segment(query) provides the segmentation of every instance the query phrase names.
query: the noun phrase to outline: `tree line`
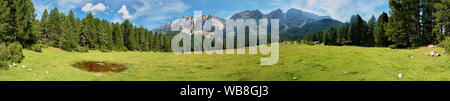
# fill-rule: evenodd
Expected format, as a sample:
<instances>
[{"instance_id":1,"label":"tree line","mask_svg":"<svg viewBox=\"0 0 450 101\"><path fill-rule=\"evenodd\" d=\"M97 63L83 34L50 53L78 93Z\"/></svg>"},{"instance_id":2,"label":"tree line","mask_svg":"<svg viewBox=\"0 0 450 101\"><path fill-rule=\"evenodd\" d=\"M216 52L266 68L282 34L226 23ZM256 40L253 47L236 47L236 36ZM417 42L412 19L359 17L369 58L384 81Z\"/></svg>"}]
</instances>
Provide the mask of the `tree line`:
<instances>
[{"instance_id":1,"label":"tree line","mask_svg":"<svg viewBox=\"0 0 450 101\"><path fill-rule=\"evenodd\" d=\"M59 12L57 8L55 8L50 11L50 13L45 9L42 16L42 19L39 21L36 20L37 25L38 39L38 43L60 48L64 50L71 51L84 51L87 49L104 51L128 51L126 50L135 51L170 51L170 45L171 39L167 36L161 34L163 33L154 33L147 29L142 26L136 27L128 20L126 20L122 23L111 23L106 20L102 20L93 17L92 13L88 13L83 19L77 18L75 16L71 9L67 16L63 13Z\"/></svg>"},{"instance_id":2,"label":"tree line","mask_svg":"<svg viewBox=\"0 0 450 101\"><path fill-rule=\"evenodd\" d=\"M448 30L450 25L449 21L450 19L449 9L450 5L450 0L389 0L390 16L384 11L376 20L374 16L367 22L362 19L360 15L353 15L349 21L340 27L330 29L318 32L311 33L303 36L301 40L312 41L317 41L325 44L326 45L351 45L371 47L375 46L380 47L404 48L409 47L417 47L430 44L437 44L445 39L446 36L450 36L450 34Z\"/></svg>"},{"instance_id":3,"label":"tree line","mask_svg":"<svg viewBox=\"0 0 450 101\"><path fill-rule=\"evenodd\" d=\"M86 15L83 19L77 18L71 10L67 16L65 13L59 12L57 8L52 9L49 14L46 8L40 20L35 19L36 17L34 6L31 0L0 0L0 67L8 67L8 65L15 63L19 63L24 57L22 53L23 48L40 52L42 46L48 46L60 48L67 51L87 52L89 50L99 50L103 52L116 51L162 51L167 52L171 50L170 46L171 38L161 33L155 33L141 26L139 27L134 26L128 19L121 23L112 23L95 17L90 13Z\"/></svg>"},{"instance_id":4,"label":"tree line","mask_svg":"<svg viewBox=\"0 0 450 101\"><path fill-rule=\"evenodd\" d=\"M35 45L45 45L60 48L67 51L84 51L91 50L112 51L110 50L119 51L166 51L164 52L170 51L170 37L166 36L161 33L154 33L142 26L138 27L134 26L129 20L126 20L122 23L112 23L107 21L107 20L96 18L90 13L86 15L83 19L76 18L72 10L67 14L58 11L58 8L54 8L49 12L45 9L40 20L35 19L36 15L34 13L35 9L31 0L0 0L0 49L7 46L12 43L17 42L25 48L31 48Z\"/></svg>"}]
</instances>

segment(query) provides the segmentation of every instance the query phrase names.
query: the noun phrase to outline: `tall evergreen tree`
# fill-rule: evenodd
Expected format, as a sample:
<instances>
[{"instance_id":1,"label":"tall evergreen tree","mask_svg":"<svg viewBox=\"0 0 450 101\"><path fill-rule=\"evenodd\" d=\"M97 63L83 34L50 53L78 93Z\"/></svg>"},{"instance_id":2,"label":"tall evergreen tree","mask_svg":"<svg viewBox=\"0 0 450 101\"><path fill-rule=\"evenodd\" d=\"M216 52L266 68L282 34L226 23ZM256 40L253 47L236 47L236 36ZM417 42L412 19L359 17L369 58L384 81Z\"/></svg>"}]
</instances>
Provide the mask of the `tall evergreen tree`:
<instances>
[{"instance_id":1,"label":"tall evergreen tree","mask_svg":"<svg viewBox=\"0 0 450 101\"><path fill-rule=\"evenodd\" d=\"M364 39L366 39L364 34L367 32L366 22L359 16L361 15L355 15L351 17L350 23L350 27L349 27L347 36L349 41L351 41L351 44L354 45L364 45L365 41Z\"/></svg>"},{"instance_id":2,"label":"tall evergreen tree","mask_svg":"<svg viewBox=\"0 0 450 101\"><path fill-rule=\"evenodd\" d=\"M388 39L386 34L385 27L388 22L389 19L387 13L383 12L379 17L377 22L376 25L376 26L373 33L374 33L374 38L375 46L384 47L386 47L388 44Z\"/></svg>"},{"instance_id":3,"label":"tall evergreen tree","mask_svg":"<svg viewBox=\"0 0 450 101\"><path fill-rule=\"evenodd\" d=\"M122 33L122 30L119 23L117 23L113 24L114 28L113 26L113 32L114 48L115 50L120 51L127 50L127 49L124 44L124 37Z\"/></svg>"},{"instance_id":4,"label":"tall evergreen tree","mask_svg":"<svg viewBox=\"0 0 450 101\"><path fill-rule=\"evenodd\" d=\"M97 28L96 32L97 30L98 39L98 43L96 47L96 48L102 50L100 51L105 51L109 50L108 47L109 42L107 41L109 41L108 36L108 34L105 27L107 27L103 25L102 21L101 21L98 19L96 19L95 22L96 27L97 25L96 29Z\"/></svg>"},{"instance_id":5,"label":"tall evergreen tree","mask_svg":"<svg viewBox=\"0 0 450 101\"><path fill-rule=\"evenodd\" d=\"M40 30L38 35L39 39L40 40L44 42L44 43L48 42L48 36L49 32L48 25L48 15L49 17L47 9L44 9L43 15L42 15L40 23Z\"/></svg>"},{"instance_id":6,"label":"tall evergreen tree","mask_svg":"<svg viewBox=\"0 0 450 101\"><path fill-rule=\"evenodd\" d=\"M11 6L10 8L11 1L9 0L0 0L0 40L0 47L5 47L7 46L2 46L6 43L12 42L13 40L13 34L10 32L14 31L11 29L13 28L12 25L13 19L9 16L11 16Z\"/></svg>"},{"instance_id":7,"label":"tall evergreen tree","mask_svg":"<svg viewBox=\"0 0 450 101\"><path fill-rule=\"evenodd\" d=\"M13 33L15 33L14 37L16 41L20 42L24 47L28 47L35 43L37 40L36 33L33 33L33 25L32 25L35 20L35 16L37 16L34 14L35 10L33 4L31 0L12 0L12 4L10 5L14 9L10 10L12 11L11 18L15 19L14 20L13 24Z\"/></svg>"},{"instance_id":8,"label":"tall evergreen tree","mask_svg":"<svg viewBox=\"0 0 450 101\"><path fill-rule=\"evenodd\" d=\"M60 48L64 50L71 51L77 46L75 40L75 32L73 27L74 23L73 24L72 19L74 19L73 15L74 16L72 11L70 11L69 16L65 17L65 16L62 12L61 14L61 18L65 18L64 19L62 23L63 23L63 33L62 33L60 41L61 41Z\"/></svg>"},{"instance_id":9,"label":"tall evergreen tree","mask_svg":"<svg viewBox=\"0 0 450 101\"><path fill-rule=\"evenodd\" d=\"M95 28L93 24L92 23L94 22L94 18L92 14L90 13L88 13L85 18L82 19L82 23L80 39L80 45L84 47L90 47L93 45L90 43L97 41L95 40L91 40L94 38L90 38L94 35L93 31L94 32L93 30L96 30L93 28Z\"/></svg>"},{"instance_id":10,"label":"tall evergreen tree","mask_svg":"<svg viewBox=\"0 0 450 101\"><path fill-rule=\"evenodd\" d=\"M135 34L133 26L129 21L130 20L125 20L123 24L121 25L122 27L122 31L125 37L124 39L125 45L128 49L129 50L134 51L138 50L137 45L135 38Z\"/></svg>"},{"instance_id":11,"label":"tall evergreen tree","mask_svg":"<svg viewBox=\"0 0 450 101\"><path fill-rule=\"evenodd\" d=\"M155 51L155 39L154 41L155 36L151 30L148 34L149 38L148 36L149 40L149 47L151 51Z\"/></svg>"},{"instance_id":12,"label":"tall evergreen tree","mask_svg":"<svg viewBox=\"0 0 450 101\"><path fill-rule=\"evenodd\" d=\"M368 21L367 26L367 31L365 35L364 36L363 43L364 41L364 46L374 46L374 36L373 34L375 33L373 33L376 26L376 18L372 15L371 19Z\"/></svg>"},{"instance_id":13,"label":"tall evergreen tree","mask_svg":"<svg viewBox=\"0 0 450 101\"><path fill-rule=\"evenodd\" d=\"M432 14L435 18L435 22L436 24L434 26L433 31L436 32L436 37L438 41L441 41L445 39L444 35L445 36L450 36L450 31L448 31L450 28L450 0L438 0L433 3L433 7L435 8L436 12Z\"/></svg>"},{"instance_id":14,"label":"tall evergreen tree","mask_svg":"<svg viewBox=\"0 0 450 101\"><path fill-rule=\"evenodd\" d=\"M145 31L146 29L143 28L143 26L140 26L137 30L136 35L138 40L139 46L141 51L145 51L149 50L145 48L147 48L145 45L146 40Z\"/></svg>"},{"instance_id":15,"label":"tall evergreen tree","mask_svg":"<svg viewBox=\"0 0 450 101\"><path fill-rule=\"evenodd\" d=\"M435 33L433 31L433 27L435 23L435 17L433 17L433 13L437 11L436 10L433 6L434 2L435 4L437 0L421 0L420 4L421 4L421 24L422 27L421 30L422 37L420 37L420 40L423 41L422 44L426 44L430 43L437 44L438 42L436 39L437 37Z\"/></svg>"},{"instance_id":16,"label":"tall evergreen tree","mask_svg":"<svg viewBox=\"0 0 450 101\"><path fill-rule=\"evenodd\" d=\"M55 7L55 8L50 11L50 14L47 22L49 33L48 32L49 45L54 46L58 46L58 43L60 38L59 34L62 33L61 29L60 27L62 23L61 22L60 14L58 10L59 9Z\"/></svg>"},{"instance_id":17,"label":"tall evergreen tree","mask_svg":"<svg viewBox=\"0 0 450 101\"><path fill-rule=\"evenodd\" d=\"M157 32L156 34L155 32L155 45L156 45L155 49L157 50L161 50L161 43L162 43L160 39L161 39L161 34Z\"/></svg>"},{"instance_id":18,"label":"tall evergreen tree","mask_svg":"<svg viewBox=\"0 0 450 101\"><path fill-rule=\"evenodd\" d=\"M19 42L23 45L21 46L27 47L33 44L37 41L37 37L36 34L38 33L33 33L34 28L33 23L35 21L35 17L33 3L29 0L0 0L0 31L0 35L2 43L6 41L6 44L14 42Z\"/></svg>"},{"instance_id":19,"label":"tall evergreen tree","mask_svg":"<svg viewBox=\"0 0 450 101\"><path fill-rule=\"evenodd\" d=\"M391 9L391 17L390 17L388 26L386 30L388 36L390 41L397 43L397 45L406 46L418 46L420 41L416 40L421 37L420 32L420 0L390 0L389 5Z\"/></svg>"}]
</instances>

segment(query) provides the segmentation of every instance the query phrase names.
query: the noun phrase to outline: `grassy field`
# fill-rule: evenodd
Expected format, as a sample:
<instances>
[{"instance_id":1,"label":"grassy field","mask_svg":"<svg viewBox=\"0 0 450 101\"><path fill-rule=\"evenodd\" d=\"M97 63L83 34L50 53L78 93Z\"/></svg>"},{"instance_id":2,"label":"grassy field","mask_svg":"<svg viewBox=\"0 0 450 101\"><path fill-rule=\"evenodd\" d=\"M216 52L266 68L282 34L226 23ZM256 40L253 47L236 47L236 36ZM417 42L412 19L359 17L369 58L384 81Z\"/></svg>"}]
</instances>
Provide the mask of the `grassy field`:
<instances>
[{"instance_id":1,"label":"grassy field","mask_svg":"<svg viewBox=\"0 0 450 101\"><path fill-rule=\"evenodd\" d=\"M104 53L97 51L92 51L85 53L66 52L56 48L49 48L43 49L43 53L39 53L28 50L24 50L25 58L22 63L7 70L0 70L0 80L3 81L180 81L284 81L450 81L450 57L448 53L440 57L429 57L425 55L432 50L442 51L442 49L423 48L412 50L380 48L371 48L347 46L312 46L292 44L281 44L280 49L280 55L279 64L271 66L259 66L261 55L176 55L172 53L144 52L118 52ZM70 65L81 61L107 61L126 65L128 69L120 73L96 73L84 71ZM396 77L398 73L403 73L403 78ZM22 69L22 65L27 66ZM343 73L348 70L348 74Z\"/></svg>"}]
</instances>

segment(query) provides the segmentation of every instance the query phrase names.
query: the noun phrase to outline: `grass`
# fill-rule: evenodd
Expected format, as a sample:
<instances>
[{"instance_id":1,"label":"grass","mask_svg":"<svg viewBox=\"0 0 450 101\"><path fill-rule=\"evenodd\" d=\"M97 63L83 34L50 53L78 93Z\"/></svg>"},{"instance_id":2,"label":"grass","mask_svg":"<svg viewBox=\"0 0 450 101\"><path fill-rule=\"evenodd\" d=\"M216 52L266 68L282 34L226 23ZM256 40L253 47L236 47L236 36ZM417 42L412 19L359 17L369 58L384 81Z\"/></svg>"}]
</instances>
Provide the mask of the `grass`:
<instances>
[{"instance_id":1,"label":"grass","mask_svg":"<svg viewBox=\"0 0 450 101\"><path fill-rule=\"evenodd\" d=\"M280 58L278 64L271 66L259 66L261 55L176 55L172 53L144 52L116 52L104 53L97 51L91 51L87 53L66 52L56 48L48 48L42 49L43 53L39 53L28 50L24 50L25 58L22 63L7 70L0 70L0 80L3 81L181 81L289 81L450 81L450 57L448 53L440 57L429 57L425 55L432 50L437 50L442 51L442 49L423 48L411 50L380 48L372 48L348 46L312 46L292 44L281 44L280 49ZM120 73L99 73L87 72L71 66L73 64L82 61L105 61L127 65L128 69ZM398 73L403 73L403 78L396 77ZM22 64L27 68L21 68ZM345 75L344 71L349 71Z\"/></svg>"}]
</instances>

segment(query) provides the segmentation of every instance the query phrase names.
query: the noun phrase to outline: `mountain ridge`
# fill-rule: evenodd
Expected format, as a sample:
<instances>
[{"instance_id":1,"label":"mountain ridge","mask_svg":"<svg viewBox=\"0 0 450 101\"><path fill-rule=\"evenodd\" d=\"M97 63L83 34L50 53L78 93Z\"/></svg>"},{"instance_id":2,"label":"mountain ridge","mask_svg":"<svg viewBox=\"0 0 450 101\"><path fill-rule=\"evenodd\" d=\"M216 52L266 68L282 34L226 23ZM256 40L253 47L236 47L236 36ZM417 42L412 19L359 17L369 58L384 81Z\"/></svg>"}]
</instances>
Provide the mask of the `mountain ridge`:
<instances>
[{"instance_id":1,"label":"mountain ridge","mask_svg":"<svg viewBox=\"0 0 450 101\"><path fill-rule=\"evenodd\" d=\"M280 21L280 30L282 30L286 28L295 27L302 27L303 25L324 19L333 19L329 16L321 16L311 13L300 10L298 9L292 8L284 12L280 9L275 10L270 12L267 14L265 14L258 10L259 9L253 10L247 10L236 13L232 15L229 19L264 19L262 18L273 19L279 19ZM181 20L191 21L192 23L192 16L184 16L179 19L173 21L162 25L152 30L152 31L166 33L171 31L170 26L174 23ZM212 14L208 15L203 15L202 17L210 19L212 18L216 18L222 21L222 22L225 26L225 21L223 18L217 17Z\"/></svg>"}]
</instances>

